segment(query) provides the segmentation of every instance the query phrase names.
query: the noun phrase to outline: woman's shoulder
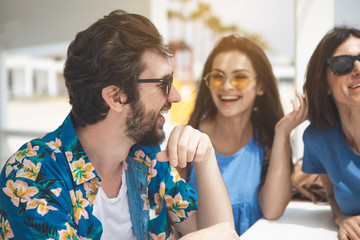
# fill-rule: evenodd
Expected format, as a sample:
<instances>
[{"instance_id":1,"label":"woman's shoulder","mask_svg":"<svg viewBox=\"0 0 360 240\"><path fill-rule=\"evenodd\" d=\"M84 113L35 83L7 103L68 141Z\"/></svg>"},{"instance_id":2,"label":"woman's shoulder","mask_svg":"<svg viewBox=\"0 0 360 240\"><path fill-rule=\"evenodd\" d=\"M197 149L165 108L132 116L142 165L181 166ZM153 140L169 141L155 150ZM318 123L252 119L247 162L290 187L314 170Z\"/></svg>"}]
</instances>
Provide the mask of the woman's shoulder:
<instances>
[{"instance_id":1,"label":"woman's shoulder","mask_svg":"<svg viewBox=\"0 0 360 240\"><path fill-rule=\"evenodd\" d=\"M303 137L305 141L305 139L322 138L327 138L331 136L334 136L339 130L339 129L334 127L318 128L311 124L305 129Z\"/></svg>"}]
</instances>

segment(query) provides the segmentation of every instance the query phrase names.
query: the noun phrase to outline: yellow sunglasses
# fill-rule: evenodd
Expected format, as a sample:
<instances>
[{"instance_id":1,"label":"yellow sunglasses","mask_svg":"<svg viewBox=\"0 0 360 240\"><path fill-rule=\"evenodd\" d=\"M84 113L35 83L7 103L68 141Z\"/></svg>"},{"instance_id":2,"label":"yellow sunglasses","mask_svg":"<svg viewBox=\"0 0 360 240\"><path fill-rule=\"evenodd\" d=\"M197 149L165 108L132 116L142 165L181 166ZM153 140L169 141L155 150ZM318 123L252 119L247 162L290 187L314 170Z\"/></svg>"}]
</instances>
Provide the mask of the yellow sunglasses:
<instances>
[{"instance_id":1,"label":"yellow sunglasses","mask_svg":"<svg viewBox=\"0 0 360 240\"><path fill-rule=\"evenodd\" d=\"M212 71L205 76L203 80L204 80L206 84L210 89L215 90L219 89L226 81L227 77L223 72L219 71ZM239 90L243 90L244 89L249 85L250 81L254 79L254 78L250 76L247 72L242 71L238 71L231 74L231 78L230 80L232 85Z\"/></svg>"}]
</instances>

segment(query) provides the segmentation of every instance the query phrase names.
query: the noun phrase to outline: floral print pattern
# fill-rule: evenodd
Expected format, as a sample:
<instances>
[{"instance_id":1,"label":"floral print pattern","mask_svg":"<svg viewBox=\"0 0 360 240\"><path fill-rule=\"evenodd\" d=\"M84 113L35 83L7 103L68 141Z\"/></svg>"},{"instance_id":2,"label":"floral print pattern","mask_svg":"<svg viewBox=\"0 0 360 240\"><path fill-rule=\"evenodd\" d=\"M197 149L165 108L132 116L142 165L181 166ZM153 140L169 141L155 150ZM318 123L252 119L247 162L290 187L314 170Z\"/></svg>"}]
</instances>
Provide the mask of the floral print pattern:
<instances>
[{"instance_id":1,"label":"floral print pattern","mask_svg":"<svg viewBox=\"0 0 360 240\"><path fill-rule=\"evenodd\" d=\"M13 233L12 231L8 220L4 220L4 218L1 218L1 222L0 235L0 239L2 239L6 240L14 237Z\"/></svg>"},{"instance_id":2,"label":"floral print pattern","mask_svg":"<svg viewBox=\"0 0 360 240\"><path fill-rule=\"evenodd\" d=\"M11 198L11 202L17 207L19 206L20 202L26 203L29 201L31 201L31 197L38 193L39 191L37 188L33 187L29 187L27 183L18 179L15 183L13 180L10 180L6 182L6 187L2 189L5 194Z\"/></svg>"},{"instance_id":3,"label":"floral print pattern","mask_svg":"<svg viewBox=\"0 0 360 240\"><path fill-rule=\"evenodd\" d=\"M103 229L100 221L92 214L94 201L101 185L101 180L83 149L75 133L71 119L70 113L62 125L56 130L40 138L32 140L21 147L6 163L0 175L0 239L79 239L83 240L92 239L100 239ZM156 155L160 148L148 148L136 145L130 150L128 158L144 167L145 171L137 169L133 170L141 172L136 178L142 177L146 185L136 197L141 204L139 209L130 209L130 215L140 212L148 214L141 214L148 226L145 235L138 229L136 223L132 222L136 235L146 239L146 234L148 239L174 239L171 225L183 221L197 210L197 195L180 177L177 171L167 163L157 162ZM140 189L138 179L134 179L127 189ZM129 193L129 203L132 201Z\"/></svg>"},{"instance_id":4,"label":"floral print pattern","mask_svg":"<svg viewBox=\"0 0 360 240\"><path fill-rule=\"evenodd\" d=\"M191 216L197 209L197 194L180 176L176 169L171 166L170 164L156 161L156 155L158 151L153 152L145 147L140 151L135 148L129 154L135 160L149 166L148 183L147 193L140 196L143 200L143 209L149 211L150 218L149 227L149 231L150 239L174 239L171 225L179 223ZM144 149L145 153L142 152Z\"/></svg>"}]
</instances>

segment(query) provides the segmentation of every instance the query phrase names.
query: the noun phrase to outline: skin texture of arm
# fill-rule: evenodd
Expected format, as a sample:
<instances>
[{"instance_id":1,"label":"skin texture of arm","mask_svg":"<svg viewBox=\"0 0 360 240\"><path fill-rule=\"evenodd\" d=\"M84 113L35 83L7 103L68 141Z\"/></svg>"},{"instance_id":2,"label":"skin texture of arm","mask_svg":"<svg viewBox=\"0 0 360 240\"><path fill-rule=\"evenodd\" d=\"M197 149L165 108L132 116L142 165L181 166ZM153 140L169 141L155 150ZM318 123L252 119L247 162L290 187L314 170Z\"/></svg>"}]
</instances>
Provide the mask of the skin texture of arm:
<instances>
[{"instance_id":1,"label":"skin texture of arm","mask_svg":"<svg viewBox=\"0 0 360 240\"><path fill-rule=\"evenodd\" d=\"M169 138L167 150L160 152L157 156L158 161L169 161L173 167L179 166L180 168L184 168L188 162L194 162L196 176L198 187L198 211L183 222L176 225L176 229L184 235L191 234L183 239L239 239L234 229L233 216L230 200L224 183L217 165L214 151L209 138L206 134L194 129L190 126L176 126ZM231 238L222 238L224 233ZM219 223L225 223L223 226ZM212 238L207 237L212 236Z\"/></svg>"},{"instance_id":2,"label":"skin texture of arm","mask_svg":"<svg viewBox=\"0 0 360 240\"><path fill-rule=\"evenodd\" d=\"M293 107L293 111L279 120L275 127L275 133L273 145L271 151L270 160L268 170L264 184L260 187L259 194L259 201L264 217L271 220L279 218L283 213L292 196L291 187L291 183L290 158L291 154L290 137L291 131L301 123L307 119L307 105L305 100L300 93L296 92L299 103L299 107L295 100L291 100Z\"/></svg>"},{"instance_id":3,"label":"skin texture of arm","mask_svg":"<svg viewBox=\"0 0 360 240\"><path fill-rule=\"evenodd\" d=\"M181 240L208 240L229 239L236 239L238 240L239 238L236 233L232 232L233 228L229 223L219 223L207 228L188 234L180 239Z\"/></svg>"},{"instance_id":4,"label":"skin texture of arm","mask_svg":"<svg viewBox=\"0 0 360 240\"><path fill-rule=\"evenodd\" d=\"M335 198L334 195L334 191L333 184L327 174L321 174L321 179L324 185L328 200L331 207L332 211L335 216L335 222L339 227L338 235L340 240L356 240L360 239L360 217L359 215L355 216L344 214L337 203Z\"/></svg>"}]
</instances>

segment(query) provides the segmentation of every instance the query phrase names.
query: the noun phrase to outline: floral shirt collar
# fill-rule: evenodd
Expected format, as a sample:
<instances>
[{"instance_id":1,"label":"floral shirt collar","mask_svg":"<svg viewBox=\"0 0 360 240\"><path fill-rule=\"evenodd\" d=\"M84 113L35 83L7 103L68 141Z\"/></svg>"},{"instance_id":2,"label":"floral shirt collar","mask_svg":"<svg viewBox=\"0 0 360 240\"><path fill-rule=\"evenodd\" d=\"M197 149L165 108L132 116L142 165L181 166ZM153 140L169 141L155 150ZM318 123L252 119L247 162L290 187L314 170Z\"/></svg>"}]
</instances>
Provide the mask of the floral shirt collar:
<instances>
[{"instance_id":1,"label":"floral shirt collar","mask_svg":"<svg viewBox=\"0 0 360 240\"><path fill-rule=\"evenodd\" d=\"M62 136L66 158L69 164L75 184L78 185L82 184L95 178L96 176L101 181L95 169L88 158L76 134L72 124L70 114L69 115L64 122L62 126L62 130L63 136Z\"/></svg>"}]
</instances>

